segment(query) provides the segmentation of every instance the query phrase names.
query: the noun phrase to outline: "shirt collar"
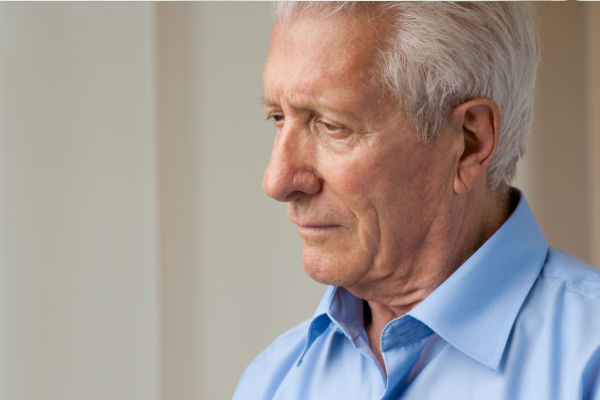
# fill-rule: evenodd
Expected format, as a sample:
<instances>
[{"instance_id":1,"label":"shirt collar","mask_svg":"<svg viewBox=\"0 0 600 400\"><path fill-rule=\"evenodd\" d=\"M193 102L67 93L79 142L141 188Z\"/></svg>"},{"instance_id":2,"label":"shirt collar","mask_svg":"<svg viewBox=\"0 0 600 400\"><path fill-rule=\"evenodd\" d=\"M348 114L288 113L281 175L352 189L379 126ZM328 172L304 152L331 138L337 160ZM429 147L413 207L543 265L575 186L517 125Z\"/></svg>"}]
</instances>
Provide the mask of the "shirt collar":
<instances>
[{"instance_id":1,"label":"shirt collar","mask_svg":"<svg viewBox=\"0 0 600 400\"><path fill-rule=\"evenodd\" d=\"M524 301L540 272L548 250L547 242L533 215L529 206L520 192L516 191L519 198L517 207L505 223L456 271L408 314L426 325L452 346L493 370L498 368L513 324ZM314 341L331 325L352 340L363 330L363 312L362 301L343 288L330 286L321 300L310 325L306 344L299 363Z\"/></svg>"},{"instance_id":2,"label":"shirt collar","mask_svg":"<svg viewBox=\"0 0 600 400\"><path fill-rule=\"evenodd\" d=\"M364 320L362 300L354 296L344 288L332 286L329 286L314 314L308 330L308 334L305 346L297 364L300 365L306 353L314 342L329 326L333 325L337 330L345 335L351 340L357 337L363 328Z\"/></svg>"},{"instance_id":3,"label":"shirt collar","mask_svg":"<svg viewBox=\"0 0 600 400\"><path fill-rule=\"evenodd\" d=\"M408 313L427 325L448 343L467 355L494 370L498 369L513 325L525 299L538 276L545 260L548 249L546 240L523 196L518 192L520 198L517 207L507 221L458 269L423 301Z\"/></svg>"},{"instance_id":4,"label":"shirt collar","mask_svg":"<svg viewBox=\"0 0 600 400\"><path fill-rule=\"evenodd\" d=\"M344 334L351 340L358 336L363 328L364 323L364 319L362 299L357 298L345 289L341 287L330 286L322 300L313 317L313 320L325 314L331 323L333 323L337 330Z\"/></svg>"}]
</instances>

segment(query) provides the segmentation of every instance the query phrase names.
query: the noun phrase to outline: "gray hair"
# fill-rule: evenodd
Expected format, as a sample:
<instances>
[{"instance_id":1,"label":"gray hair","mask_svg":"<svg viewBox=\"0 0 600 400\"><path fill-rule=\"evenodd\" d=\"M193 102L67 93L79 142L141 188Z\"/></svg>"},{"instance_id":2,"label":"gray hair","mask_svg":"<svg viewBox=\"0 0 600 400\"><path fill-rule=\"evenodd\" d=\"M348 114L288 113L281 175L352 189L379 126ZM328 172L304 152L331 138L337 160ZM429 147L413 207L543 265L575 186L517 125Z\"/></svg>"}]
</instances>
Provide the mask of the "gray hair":
<instances>
[{"instance_id":1,"label":"gray hair","mask_svg":"<svg viewBox=\"0 0 600 400\"><path fill-rule=\"evenodd\" d=\"M379 55L371 74L374 85L394 97L416 127L423 140L428 141L435 139L450 111L456 106L468 100L480 97L493 99L498 105L501 116L501 125L497 150L488 168L488 183L493 190L509 184L514 177L517 160L524 154L526 137L531 125L535 77L538 61L538 49L528 5L518 2L476 2L470 3L430 2L398 3L394 2L368 3L340 2L282 2L275 6L276 18L281 19L318 9L317 15L327 16L342 12L366 17L369 23L377 23L375 18L389 25L389 33L379 48Z\"/></svg>"}]
</instances>

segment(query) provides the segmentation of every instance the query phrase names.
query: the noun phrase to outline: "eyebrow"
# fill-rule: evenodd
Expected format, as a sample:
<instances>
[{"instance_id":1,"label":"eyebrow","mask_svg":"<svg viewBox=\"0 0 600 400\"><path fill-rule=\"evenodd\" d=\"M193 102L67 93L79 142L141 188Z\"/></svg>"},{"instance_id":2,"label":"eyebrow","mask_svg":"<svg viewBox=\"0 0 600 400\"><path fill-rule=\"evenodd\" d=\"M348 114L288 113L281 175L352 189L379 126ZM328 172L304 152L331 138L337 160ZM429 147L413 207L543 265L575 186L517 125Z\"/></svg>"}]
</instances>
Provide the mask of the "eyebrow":
<instances>
[{"instance_id":1,"label":"eyebrow","mask_svg":"<svg viewBox=\"0 0 600 400\"><path fill-rule=\"evenodd\" d=\"M353 112L326 105L318 101L314 103L314 107L304 107L290 106L294 109L298 111L315 111L322 110L325 112L329 112L333 114L343 116L351 119L356 122L360 122L361 121ZM272 101L268 99L262 94L261 99L264 107L279 107L279 104Z\"/></svg>"},{"instance_id":2,"label":"eyebrow","mask_svg":"<svg viewBox=\"0 0 600 400\"><path fill-rule=\"evenodd\" d=\"M261 102L263 106L267 107L271 107L278 106L278 104L277 104L266 99L266 98L263 93L263 95L261 95Z\"/></svg>"}]
</instances>

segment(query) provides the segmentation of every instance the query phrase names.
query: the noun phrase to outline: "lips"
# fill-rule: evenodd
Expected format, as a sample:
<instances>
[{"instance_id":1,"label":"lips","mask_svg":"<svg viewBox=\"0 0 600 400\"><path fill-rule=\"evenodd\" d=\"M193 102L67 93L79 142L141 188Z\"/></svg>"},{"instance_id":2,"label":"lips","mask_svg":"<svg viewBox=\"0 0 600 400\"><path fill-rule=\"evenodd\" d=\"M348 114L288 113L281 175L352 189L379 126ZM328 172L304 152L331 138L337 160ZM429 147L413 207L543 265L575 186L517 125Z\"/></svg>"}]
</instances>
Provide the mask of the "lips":
<instances>
[{"instance_id":1,"label":"lips","mask_svg":"<svg viewBox=\"0 0 600 400\"><path fill-rule=\"evenodd\" d=\"M311 213L306 210L302 210L305 212L299 212L294 206L294 204L289 204L288 211L288 216L291 222L297 225L300 234L313 234L324 233L345 227L339 223L340 219L332 215L326 215L330 213L320 213L320 215L316 215L316 213Z\"/></svg>"},{"instance_id":2,"label":"lips","mask_svg":"<svg viewBox=\"0 0 600 400\"><path fill-rule=\"evenodd\" d=\"M306 224L298 224L298 229L299 233L304 234L318 234L327 233L340 228L341 226L336 224L320 223L308 223Z\"/></svg>"},{"instance_id":3,"label":"lips","mask_svg":"<svg viewBox=\"0 0 600 400\"><path fill-rule=\"evenodd\" d=\"M336 224L324 224L314 223L310 223L308 224L297 224L299 228L308 229L324 229L338 227L340 226Z\"/></svg>"}]
</instances>

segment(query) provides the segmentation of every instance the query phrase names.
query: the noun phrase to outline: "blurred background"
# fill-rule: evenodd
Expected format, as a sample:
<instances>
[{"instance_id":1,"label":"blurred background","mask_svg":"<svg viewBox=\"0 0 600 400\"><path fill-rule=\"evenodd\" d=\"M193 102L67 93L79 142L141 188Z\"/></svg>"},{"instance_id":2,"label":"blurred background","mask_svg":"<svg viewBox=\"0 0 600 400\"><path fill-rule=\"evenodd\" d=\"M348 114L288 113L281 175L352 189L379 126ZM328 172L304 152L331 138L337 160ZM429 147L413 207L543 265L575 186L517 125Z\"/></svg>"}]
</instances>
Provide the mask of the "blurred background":
<instances>
[{"instance_id":1,"label":"blurred background","mask_svg":"<svg viewBox=\"0 0 600 400\"><path fill-rule=\"evenodd\" d=\"M262 73L272 22L268 3L0 3L0 400L173 400L230 398L244 367L280 333L311 316L325 288L305 277L300 260L300 243L293 225L287 221L285 206L267 198L261 191L262 174L269 158L274 130L264 119L261 103ZM543 58L538 77L534 127L527 155L520 164L516 185L523 189L551 244L599 267L600 263L600 60L600 4L535 3Z\"/></svg>"}]
</instances>

